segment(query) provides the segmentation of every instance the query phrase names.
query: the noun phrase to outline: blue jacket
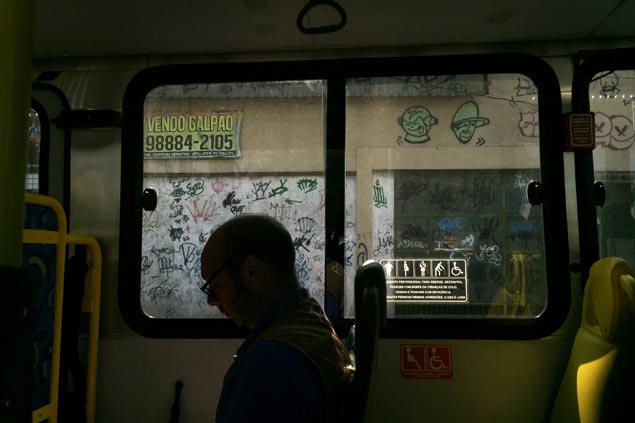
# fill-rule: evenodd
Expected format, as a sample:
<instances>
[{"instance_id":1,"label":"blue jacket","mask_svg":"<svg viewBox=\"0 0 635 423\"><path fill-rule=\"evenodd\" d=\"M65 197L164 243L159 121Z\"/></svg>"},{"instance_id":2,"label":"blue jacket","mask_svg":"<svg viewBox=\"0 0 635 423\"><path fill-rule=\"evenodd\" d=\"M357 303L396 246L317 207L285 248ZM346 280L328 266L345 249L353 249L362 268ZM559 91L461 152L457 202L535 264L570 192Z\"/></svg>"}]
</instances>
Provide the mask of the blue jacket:
<instances>
[{"instance_id":1,"label":"blue jacket","mask_svg":"<svg viewBox=\"0 0 635 423\"><path fill-rule=\"evenodd\" d=\"M234 362L226 374L216 413L216 423L269 422L295 422L322 423L333 410L333 398L341 393L337 389L350 381L349 357L317 302L309 297L306 290L301 289L289 293L278 302L258 321L254 330L237 351Z\"/></svg>"}]
</instances>

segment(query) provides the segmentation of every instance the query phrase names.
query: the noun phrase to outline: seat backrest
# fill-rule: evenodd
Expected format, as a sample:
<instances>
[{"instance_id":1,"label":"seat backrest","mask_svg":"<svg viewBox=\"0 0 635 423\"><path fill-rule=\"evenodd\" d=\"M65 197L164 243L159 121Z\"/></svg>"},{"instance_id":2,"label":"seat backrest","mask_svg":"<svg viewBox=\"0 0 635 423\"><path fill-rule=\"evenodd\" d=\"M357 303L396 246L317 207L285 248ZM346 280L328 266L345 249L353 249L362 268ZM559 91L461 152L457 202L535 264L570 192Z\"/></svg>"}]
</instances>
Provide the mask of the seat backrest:
<instances>
[{"instance_id":1,"label":"seat backrest","mask_svg":"<svg viewBox=\"0 0 635 423\"><path fill-rule=\"evenodd\" d=\"M377 360L378 341L386 322L386 281L383 268L379 263L372 261L367 261L358 269L355 279L355 308L356 312L355 325L355 375L351 385L351 405L354 412L353 421L364 422L366 417L369 403L369 397L373 383Z\"/></svg>"},{"instance_id":2,"label":"seat backrest","mask_svg":"<svg viewBox=\"0 0 635 423\"><path fill-rule=\"evenodd\" d=\"M630 415L635 394L635 281L632 270L623 259L612 257L599 260L591 268L584 294L581 324L576 336L566 372L555 401L551 417L553 422L566 421L594 422L607 421L619 421L620 417Z\"/></svg>"}]
</instances>

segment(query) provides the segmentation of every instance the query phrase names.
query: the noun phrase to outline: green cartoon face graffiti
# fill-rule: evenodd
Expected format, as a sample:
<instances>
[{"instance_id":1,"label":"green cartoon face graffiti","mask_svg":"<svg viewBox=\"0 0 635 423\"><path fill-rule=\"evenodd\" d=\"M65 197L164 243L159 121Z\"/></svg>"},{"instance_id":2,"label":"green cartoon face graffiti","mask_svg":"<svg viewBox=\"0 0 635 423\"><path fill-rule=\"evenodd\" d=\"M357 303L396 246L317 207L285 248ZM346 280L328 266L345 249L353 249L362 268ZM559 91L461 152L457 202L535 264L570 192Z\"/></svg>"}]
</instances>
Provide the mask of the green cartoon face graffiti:
<instances>
[{"instance_id":1,"label":"green cartoon face graffiti","mask_svg":"<svg viewBox=\"0 0 635 423\"><path fill-rule=\"evenodd\" d=\"M430 140L428 133L432 125L438 124L438 119L431 114L425 107L419 106L415 106L406 110L402 116L397 120L406 133L405 141L412 143L421 143Z\"/></svg>"},{"instance_id":2,"label":"green cartoon face graffiti","mask_svg":"<svg viewBox=\"0 0 635 423\"><path fill-rule=\"evenodd\" d=\"M464 144L468 143L474 135L476 128L490 124L489 123L489 118L479 117L479 109L477 104L472 101L468 101L460 106L457 110L452 120L451 127L458 141Z\"/></svg>"},{"instance_id":3,"label":"green cartoon face graffiti","mask_svg":"<svg viewBox=\"0 0 635 423\"><path fill-rule=\"evenodd\" d=\"M465 143L469 142L472 138L477 127L477 122L470 120L464 120L453 124L452 128L457 138L461 143Z\"/></svg>"}]
</instances>

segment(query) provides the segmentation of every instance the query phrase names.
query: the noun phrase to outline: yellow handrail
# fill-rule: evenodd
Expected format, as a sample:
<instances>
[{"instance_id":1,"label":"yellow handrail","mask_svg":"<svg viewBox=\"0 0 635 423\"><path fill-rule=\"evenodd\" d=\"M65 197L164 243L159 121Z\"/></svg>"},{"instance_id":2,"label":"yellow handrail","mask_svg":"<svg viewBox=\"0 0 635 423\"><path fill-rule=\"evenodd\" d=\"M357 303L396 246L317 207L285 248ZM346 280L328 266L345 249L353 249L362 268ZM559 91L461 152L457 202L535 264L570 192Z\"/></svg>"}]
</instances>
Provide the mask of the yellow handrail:
<instances>
[{"instance_id":1,"label":"yellow handrail","mask_svg":"<svg viewBox=\"0 0 635 423\"><path fill-rule=\"evenodd\" d=\"M89 254L87 258L89 268L89 272L86 278L88 285L85 290L82 311L90 313L88 337L88 345L86 385L86 405L87 423L93 423L95 420L95 407L99 330L100 297L101 291L102 257L99 245L95 239L90 237L75 235L68 235L67 239L70 244L87 246Z\"/></svg>"},{"instance_id":2,"label":"yellow handrail","mask_svg":"<svg viewBox=\"0 0 635 423\"><path fill-rule=\"evenodd\" d=\"M57 423L61 337L64 278L66 245L86 245L88 250L87 263L90 267L86 279L87 286L84 295L82 311L90 313L88 347L86 395L86 414L88 423L93 423L95 419L95 407L100 303L102 259L100 246L94 238L79 235L67 234L66 216L59 202L49 197L30 193L25 193L25 203L49 208L55 213L57 220L57 231L35 230L23 230L23 243L44 244L56 244L56 267L53 347L52 356L49 404L33 411L32 422L37 423L47 419L52 423Z\"/></svg>"}]
</instances>

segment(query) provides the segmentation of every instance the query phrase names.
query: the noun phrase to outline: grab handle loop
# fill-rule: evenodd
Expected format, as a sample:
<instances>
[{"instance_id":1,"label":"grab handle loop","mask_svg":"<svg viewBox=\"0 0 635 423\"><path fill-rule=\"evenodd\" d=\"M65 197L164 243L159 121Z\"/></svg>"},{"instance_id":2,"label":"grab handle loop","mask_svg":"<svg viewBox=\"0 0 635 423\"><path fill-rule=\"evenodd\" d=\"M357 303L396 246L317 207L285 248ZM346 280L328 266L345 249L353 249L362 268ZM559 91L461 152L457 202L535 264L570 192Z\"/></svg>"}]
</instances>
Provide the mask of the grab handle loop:
<instances>
[{"instance_id":1,"label":"grab handle loop","mask_svg":"<svg viewBox=\"0 0 635 423\"><path fill-rule=\"evenodd\" d=\"M298 28L302 33L309 34L324 34L338 31L344 27L347 21L347 16L343 7L333 0L309 0L307 4L302 8L297 18L297 24ZM305 27L303 21L309 11L315 7L320 5L329 6L336 10L339 14L340 18L340 22L336 24L316 27Z\"/></svg>"}]
</instances>

